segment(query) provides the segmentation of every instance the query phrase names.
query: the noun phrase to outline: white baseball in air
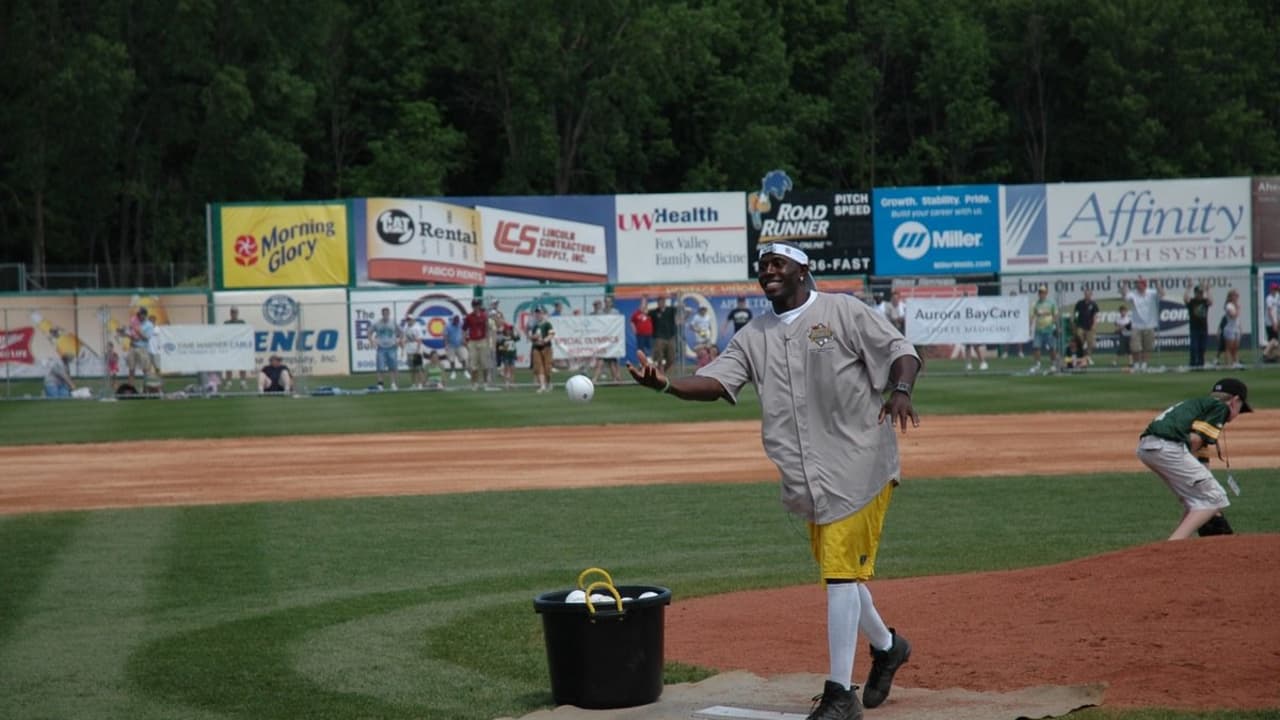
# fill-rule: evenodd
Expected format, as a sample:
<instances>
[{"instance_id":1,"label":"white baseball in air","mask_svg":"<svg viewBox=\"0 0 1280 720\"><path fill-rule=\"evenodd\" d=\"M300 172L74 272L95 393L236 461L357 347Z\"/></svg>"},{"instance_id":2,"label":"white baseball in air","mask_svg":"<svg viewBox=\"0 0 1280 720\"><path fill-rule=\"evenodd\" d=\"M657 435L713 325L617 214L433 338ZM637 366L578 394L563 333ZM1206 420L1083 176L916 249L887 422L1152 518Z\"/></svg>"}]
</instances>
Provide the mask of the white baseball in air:
<instances>
[{"instance_id":1,"label":"white baseball in air","mask_svg":"<svg viewBox=\"0 0 1280 720\"><path fill-rule=\"evenodd\" d=\"M576 402L586 403L592 399L594 392L594 387L592 381L584 375L579 374L569 378L565 384L565 389L567 394L570 399Z\"/></svg>"}]
</instances>

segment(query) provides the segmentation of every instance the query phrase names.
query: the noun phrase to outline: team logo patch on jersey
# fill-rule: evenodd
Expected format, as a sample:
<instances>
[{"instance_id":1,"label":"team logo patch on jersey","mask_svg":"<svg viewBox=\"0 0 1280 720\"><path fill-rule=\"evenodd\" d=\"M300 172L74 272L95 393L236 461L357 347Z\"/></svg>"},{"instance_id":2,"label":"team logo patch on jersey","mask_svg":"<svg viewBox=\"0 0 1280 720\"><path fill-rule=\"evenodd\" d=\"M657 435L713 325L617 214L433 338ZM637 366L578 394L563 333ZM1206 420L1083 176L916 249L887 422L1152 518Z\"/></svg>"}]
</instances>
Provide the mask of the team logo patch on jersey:
<instances>
[{"instance_id":1,"label":"team logo patch on jersey","mask_svg":"<svg viewBox=\"0 0 1280 720\"><path fill-rule=\"evenodd\" d=\"M819 347L823 347L833 339L833 333L826 325L821 323L811 327L808 335L808 339Z\"/></svg>"}]
</instances>

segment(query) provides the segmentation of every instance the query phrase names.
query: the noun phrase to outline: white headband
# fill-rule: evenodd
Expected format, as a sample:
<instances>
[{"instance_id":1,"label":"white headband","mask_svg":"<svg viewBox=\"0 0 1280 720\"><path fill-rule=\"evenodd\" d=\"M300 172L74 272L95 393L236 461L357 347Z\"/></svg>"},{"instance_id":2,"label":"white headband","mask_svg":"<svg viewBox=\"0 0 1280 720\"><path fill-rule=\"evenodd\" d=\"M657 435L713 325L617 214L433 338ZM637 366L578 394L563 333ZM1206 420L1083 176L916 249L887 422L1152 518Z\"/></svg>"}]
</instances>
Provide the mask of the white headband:
<instances>
[{"instance_id":1,"label":"white headband","mask_svg":"<svg viewBox=\"0 0 1280 720\"><path fill-rule=\"evenodd\" d=\"M762 244L758 248L758 258L770 253L783 255L793 260L802 265L808 265L809 259L806 253L800 249L790 245L779 243Z\"/></svg>"}]
</instances>

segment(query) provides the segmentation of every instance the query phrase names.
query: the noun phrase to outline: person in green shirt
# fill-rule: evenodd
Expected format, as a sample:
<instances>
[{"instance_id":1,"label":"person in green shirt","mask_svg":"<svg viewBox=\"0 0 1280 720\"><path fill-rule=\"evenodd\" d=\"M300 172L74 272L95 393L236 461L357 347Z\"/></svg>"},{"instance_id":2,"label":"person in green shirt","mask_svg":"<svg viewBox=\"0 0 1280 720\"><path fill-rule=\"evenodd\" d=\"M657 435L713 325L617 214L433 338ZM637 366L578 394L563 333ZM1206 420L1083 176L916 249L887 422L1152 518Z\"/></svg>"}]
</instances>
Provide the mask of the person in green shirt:
<instances>
[{"instance_id":1,"label":"person in green shirt","mask_svg":"<svg viewBox=\"0 0 1280 720\"><path fill-rule=\"evenodd\" d=\"M1246 384L1235 378L1225 378L1215 383L1209 395L1185 400L1168 408L1154 418L1141 435L1136 454L1139 460L1159 476L1179 499L1184 509L1182 517L1169 540L1187 539L1194 533L1202 535L1233 534L1222 510L1230 504L1225 492L1208 468L1210 447L1217 445L1222 458L1221 442L1225 424L1242 414L1251 412Z\"/></svg>"},{"instance_id":2,"label":"person in green shirt","mask_svg":"<svg viewBox=\"0 0 1280 720\"><path fill-rule=\"evenodd\" d=\"M1035 363L1030 371L1033 375L1041 370L1041 351L1047 351L1050 355L1050 364L1046 371L1050 373L1057 371L1057 343L1056 336L1058 320L1058 309L1056 303L1048 297L1048 288L1045 284L1038 288L1037 300L1032 307L1032 319L1034 335L1033 339Z\"/></svg>"}]
</instances>

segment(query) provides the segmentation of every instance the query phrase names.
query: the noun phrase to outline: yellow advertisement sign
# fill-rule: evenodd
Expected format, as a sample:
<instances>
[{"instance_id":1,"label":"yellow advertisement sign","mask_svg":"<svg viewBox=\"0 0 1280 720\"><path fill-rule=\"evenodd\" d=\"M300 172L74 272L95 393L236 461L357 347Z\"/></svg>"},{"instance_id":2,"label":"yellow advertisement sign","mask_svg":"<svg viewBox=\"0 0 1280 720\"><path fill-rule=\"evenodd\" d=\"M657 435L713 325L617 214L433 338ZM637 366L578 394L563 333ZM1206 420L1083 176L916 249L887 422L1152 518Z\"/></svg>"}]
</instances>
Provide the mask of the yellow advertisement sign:
<instances>
[{"instance_id":1,"label":"yellow advertisement sign","mask_svg":"<svg viewBox=\"0 0 1280 720\"><path fill-rule=\"evenodd\" d=\"M222 286L226 288L270 288L347 285L349 277L349 261L346 205L341 203L301 204L219 206L219 254L222 271Z\"/></svg>"}]
</instances>

